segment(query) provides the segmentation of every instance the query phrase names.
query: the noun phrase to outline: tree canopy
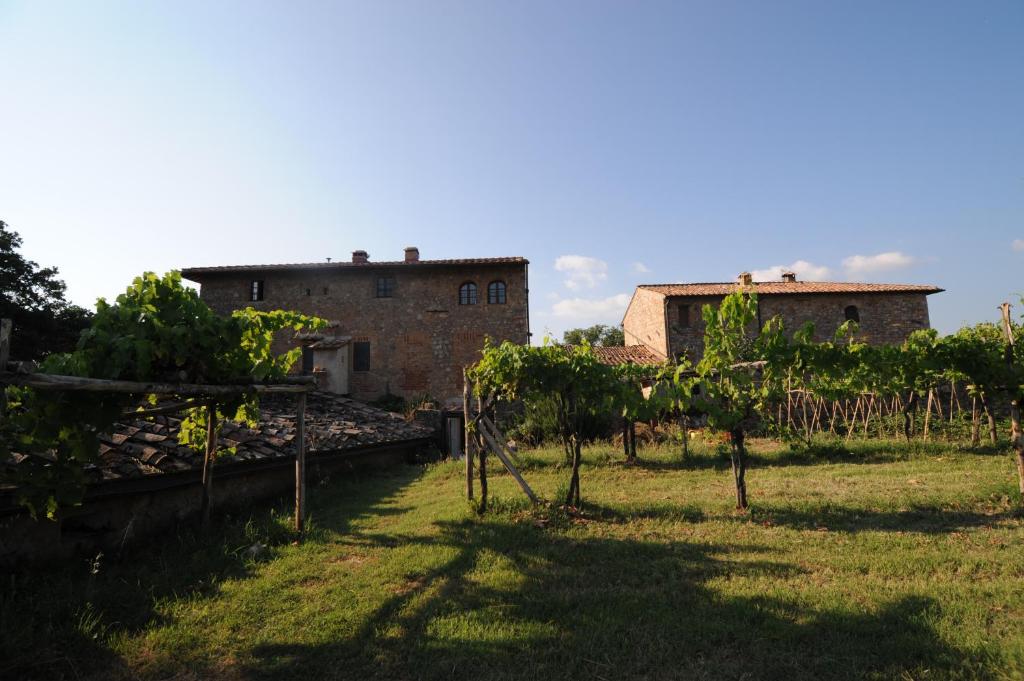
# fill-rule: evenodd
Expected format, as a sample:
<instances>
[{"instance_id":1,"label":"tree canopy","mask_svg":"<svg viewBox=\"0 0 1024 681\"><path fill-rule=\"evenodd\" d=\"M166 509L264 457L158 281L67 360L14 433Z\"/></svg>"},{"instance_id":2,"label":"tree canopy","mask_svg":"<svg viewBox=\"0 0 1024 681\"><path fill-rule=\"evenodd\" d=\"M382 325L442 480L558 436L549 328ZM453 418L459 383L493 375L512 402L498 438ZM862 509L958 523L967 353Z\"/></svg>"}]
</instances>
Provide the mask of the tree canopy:
<instances>
[{"instance_id":1,"label":"tree canopy","mask_svg":"<svg viewBox=\"0 0 1024 681\"><path fill-rule=\"evenodd\" d=\"M625 345L624 332L620 326L610 326L602 324L596 324L590 327L570 329L563 333L563 343L570 345L581 345L585 342L593 346L603 346L608 347Z\"/></svg>"},{"instance_id":2,"label":"tree canopy","mask_svg":"<svg viewBox=\"0 0 1024 681\"><path fill-rule=\"evenodd\" d=\"M69 351L74 348L80 333L88 325L92 312L66 301L66 284L57 277L59 271L54 267L41 267L35 262L27 259L19 252L23 239L4 222L0 220L0 318L13 319L11 358L21 360L37 360L51 353Z\"/></svg>"}]
</instances>

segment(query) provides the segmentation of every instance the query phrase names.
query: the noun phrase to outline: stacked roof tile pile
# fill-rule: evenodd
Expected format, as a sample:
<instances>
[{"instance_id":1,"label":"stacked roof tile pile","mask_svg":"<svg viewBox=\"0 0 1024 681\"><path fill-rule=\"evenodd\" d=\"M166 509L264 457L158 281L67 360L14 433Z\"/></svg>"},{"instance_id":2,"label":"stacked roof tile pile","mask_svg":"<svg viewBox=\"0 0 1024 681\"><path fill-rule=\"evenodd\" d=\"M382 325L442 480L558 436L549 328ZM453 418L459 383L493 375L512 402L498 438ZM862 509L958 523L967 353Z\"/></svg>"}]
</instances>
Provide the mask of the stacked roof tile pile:
<instances>
[{"instance_id":1,"label":"stacked roof tile pile","mask_svg":"<svg viewBox=\"0 0 1024 681\"><path fill-rule=\"evenodd\" d=\"M594 346L592 350L600 363L612 366L629 363L643 365L658 365L664 361L643 345L631 345L629 346Z\"/></svg>"},{"instance_id":2,"label":"stacked roof tile pile","mask_svg":"<svg viewBox=\"0 0 1024 681\"><path fill-rule=\"evenodd\" d=\"M306 422L307 452L312 455L356 449L373 445L402 442L430 437L432 432L422 426L410 423L400 416L333 394L314 392L307 397ZM202 468L203 455L177 443L180 419L173 416L158 416L118 424L113 434L101 436L101 464L92 471L97 479L110 480ZM218 441L221 452L217 463L263 460L293 456L297 414L295 397L268 396L261 399L261 415L258 429L251 429L230 421L223 425Z\"/></svg>"}]
</instances>

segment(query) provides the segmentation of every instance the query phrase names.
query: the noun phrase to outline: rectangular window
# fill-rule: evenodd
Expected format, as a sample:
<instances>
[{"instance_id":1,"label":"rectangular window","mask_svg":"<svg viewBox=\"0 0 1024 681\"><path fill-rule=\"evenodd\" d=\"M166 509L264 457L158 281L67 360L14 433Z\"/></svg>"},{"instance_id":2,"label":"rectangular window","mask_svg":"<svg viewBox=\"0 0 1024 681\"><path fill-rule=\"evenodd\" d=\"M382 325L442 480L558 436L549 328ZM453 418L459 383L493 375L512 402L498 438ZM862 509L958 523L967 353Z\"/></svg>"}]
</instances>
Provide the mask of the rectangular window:
<instances>
[{"instance_id":1,"label":"rectangular window","mask_svg":"<svg viewBox=\"0 0 1024 681\"><path fill-rule=\"evenodd\" d=\"M250 301L262 301L264 298L264 280L254 280L251 282L250 293Z\"/></svg>"},{"instance_id":2,"label":"rectangular window","mask_svg":"<svg viewBox=\"0 0 1024 681\"><path fill-rule=\"evenodd\" d=\"M687 304L678 306L678 326L681 328L689 328L691 325L691 320L690 316L691 312L691 306Z\"/></svg>"},{"instance_id":3,"label":"rectangular window","mask_svg":"<svg viewBox=\"0 0 1024 681\"><path fill-rule=\"evenodd\" d=\"M365 372L370 370L370 342L365 341L361 342L355 342L353 345L353 371Z\"/></svg>"},{"instance_id":4,"label":"rectangular window","mask_svg":"<svg viewBox=\"0 0 1024 681\"><path fill-rule=\"evenodd\" d=\"M377 277L376 293L376 297L381 298L388 298L393 297L395 285L395 277Z\"/></svg>"},{"instance_id":5,"label":"rectangular window","mask_svg":"<svg viewBox=\"0 0 1024 681\"><path fill-rule=\"evenodd\" d=\"M302 351L302 373L305 375L309 375L313 373L314 365L314 353L312 348L308 346L303 346Z\"/></svg>"}]
</instances>

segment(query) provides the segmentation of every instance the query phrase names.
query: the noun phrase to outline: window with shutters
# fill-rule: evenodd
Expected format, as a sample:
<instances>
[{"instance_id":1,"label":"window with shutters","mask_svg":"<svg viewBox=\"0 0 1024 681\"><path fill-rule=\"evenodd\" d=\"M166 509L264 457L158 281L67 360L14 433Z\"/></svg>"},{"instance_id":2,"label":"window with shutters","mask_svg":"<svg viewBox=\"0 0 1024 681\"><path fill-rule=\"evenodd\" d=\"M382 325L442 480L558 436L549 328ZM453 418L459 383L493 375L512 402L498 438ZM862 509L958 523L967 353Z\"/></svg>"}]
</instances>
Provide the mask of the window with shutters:
<instances>
[{"instance_id":1,"label":"window with shutters","mask_svg":"<svg viewBox=\"0 0 1024 681\"><path fill-rule=\"evenodd\" d=\"M264 298L264 280L252 280L250 288L250 301L262 301Z\"/></svg>"}]
</instances>

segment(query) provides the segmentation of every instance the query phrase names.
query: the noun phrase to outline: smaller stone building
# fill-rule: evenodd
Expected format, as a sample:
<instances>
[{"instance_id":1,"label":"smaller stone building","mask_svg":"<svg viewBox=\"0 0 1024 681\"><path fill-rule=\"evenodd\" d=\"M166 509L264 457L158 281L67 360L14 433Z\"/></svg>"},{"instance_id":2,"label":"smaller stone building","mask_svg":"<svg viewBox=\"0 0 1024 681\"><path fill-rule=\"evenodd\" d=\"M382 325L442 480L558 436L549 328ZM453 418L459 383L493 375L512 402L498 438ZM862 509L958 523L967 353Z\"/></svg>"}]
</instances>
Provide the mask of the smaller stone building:
<instances>
[{"instance_id":1,"label":"smaller stone building","mask_svg":"<svg viewBox=\"0 0 1024 681\"><path fill-rule=\"evenodd\" d=\"M641 285L636 288L623 320L626 346L642 345L662 359L676 359L684 355L694 361L702 357L704 332L702 310L705 305L719 305L725 296L740 288L758 294L758 327L778 315L790 334L811 321L815 327L815 336L818 341L830 339L842 323L850 319L859 323L859 337L872 344L901 344L914 330L930 328L927 296L944 289L928 285L798 281L794 273L786 272L782 281L754 282L749 272L741 274L736 282Z\"/></svg>"}]
</instances>

